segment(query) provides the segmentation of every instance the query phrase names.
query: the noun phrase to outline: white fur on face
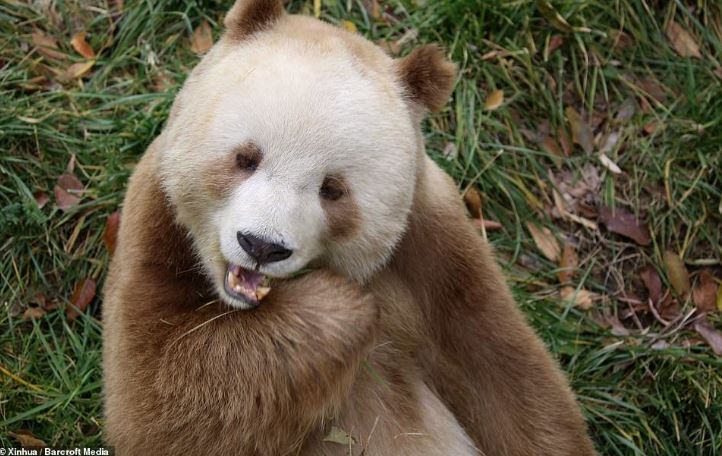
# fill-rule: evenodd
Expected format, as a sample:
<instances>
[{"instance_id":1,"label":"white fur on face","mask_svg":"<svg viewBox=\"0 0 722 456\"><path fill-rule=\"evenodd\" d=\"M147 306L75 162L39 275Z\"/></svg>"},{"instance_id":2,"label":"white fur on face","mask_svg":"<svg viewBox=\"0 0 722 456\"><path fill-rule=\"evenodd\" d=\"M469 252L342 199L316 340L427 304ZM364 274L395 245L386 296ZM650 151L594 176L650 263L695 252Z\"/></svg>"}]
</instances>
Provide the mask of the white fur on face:
<instances>
[{"instance_id":1,"label":"white fur on face","mask_svg":"<svg viewBox=\"0 0 722 456\"><path fill-rule=\"evenodd\" d=\"M238 245L237 232L249 233L294 250L288 259L260 267L264 274L283 277L293 273L312 262L321 261L356 280L362 280L386 262L404 230L413 195L417 148L415 126L395 80L390 63L384 68L369 68L347 50L342 40L323 46L281 39L271 31L246 44L236 45L222 56L213 55L200 73L193 75L180 96L178 113L168 127L166 154L163 164L164 184L177 209L179 221L188 227L206 269L221 285L227 262L251 269L257 265ZM208 169L240 146L250 143L257 145L263 155L257 170L239 183L221 200L205 192L200 170ZM346 239L332 238L318 191L327 175L342 176L360 215L359 228Z\"/></svg>"}]
</instances>

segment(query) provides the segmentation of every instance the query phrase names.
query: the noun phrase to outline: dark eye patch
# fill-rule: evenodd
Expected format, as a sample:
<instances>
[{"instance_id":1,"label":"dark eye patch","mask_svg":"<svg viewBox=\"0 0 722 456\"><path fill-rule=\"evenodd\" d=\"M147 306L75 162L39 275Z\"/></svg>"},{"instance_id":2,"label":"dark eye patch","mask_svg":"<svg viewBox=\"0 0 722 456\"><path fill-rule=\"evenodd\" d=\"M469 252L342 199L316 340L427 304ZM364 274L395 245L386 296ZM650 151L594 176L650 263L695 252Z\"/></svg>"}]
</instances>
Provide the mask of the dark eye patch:
<instances>
[{"instance_id":1,"label":"dark eye patch","mask_svg":"<svg viewBox=\"0 0 722 456\"><path fill-rule=\"evenodd\" d=\"M345 195L347 190L345 183L342 178L335 176L327 176L324 180L320 189L319 194L322 199L330 201L336 201L340 199Z\"/></svg>"},{"instance_id":2,"label":"dark eye patch","mask_svg":"<svg viewBox=\"0 0 722 456\"><path fill-rule=\"evenodd\" d=\"M262 159L262 153L259 147L251 142L238 147L236 150L235 162L237 167L241 170L247 172L254 172L260 164Z\"/></svg>"}]
</instances>

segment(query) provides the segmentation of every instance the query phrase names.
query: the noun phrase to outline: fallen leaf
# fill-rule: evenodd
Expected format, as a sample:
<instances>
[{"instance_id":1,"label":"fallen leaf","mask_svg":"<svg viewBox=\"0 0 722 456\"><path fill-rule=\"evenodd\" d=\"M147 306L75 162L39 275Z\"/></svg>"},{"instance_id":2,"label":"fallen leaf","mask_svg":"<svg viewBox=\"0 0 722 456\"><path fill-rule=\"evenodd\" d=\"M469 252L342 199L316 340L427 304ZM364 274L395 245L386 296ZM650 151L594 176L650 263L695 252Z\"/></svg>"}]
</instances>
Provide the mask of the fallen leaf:
<instances>
[{"instance_id":1,"label":"fallen leaf","mask_svg":"<svg viewBox=\"0 0 722 456\"><path fill-rule=\"evenodd\" d=\"M699 319L694 323L694 328L697 332L709 345L717 356L722 356L722 334L705 319Z\"/></svg>"},{"instance_id":2,"label":"fallen leaf","mask_svg":"<svg viewBox=\"0 0 722 456\"><path fill-rule=\"evenodd\" d=\"M688 271L683 261L678 254L670 250L666 250L663 255L667 275L673 288L678 295L683 295L690 290L690 280Z\"/></svg>"},{"instance_id":3,"label":"fallen leaf","mask_svg":"<svg viewBox=\"0 0 722 456\"><path fill-rule=\"evenodd\" d=\"M46 192L39 191L33 192L33 196L35 200L38 207L38 208L42 209L49 201L49 197Z\"/></svg>"},{"instance_id":4,"label":"fallen leaf","mask_svg":"<svg viewBox=\"0 0 722 456\"><path fill-rule=\"evenodd\" d=\"M613 335L622 337L630 335L630 331L624 326L616 315L607 315L605 318L606 322L612 327L611 332Z\"/></svg>"},{"instance_id":5,"label":"fallen leaf","mask_svg":"<svg viewBox=\"0 0 722 456\"><path fill-rule=\"evenodd\" d=\"M115 251L117 240L117 236L120 223L120 211L116 211L109 215L106 221L106 225L103 234L103 240L108 252L112 255Z\"/></svg>"},{"instance_id":6,"label":"fallen leaf","mask_svg":"<svg viewBox=\"0 0 722 456\"><path fill-rule=\"evenodd\" d=\"M571 156L573 148L569 136L561 125L557 130L557 138L561 146L565 156Z\"/></svg>"},{"instance_id":7,"label":"fallen leaf","mask_svg":"<svg viewBox=\"0 0 722 456\"><path fill-rule=\"evenodd\" d=\"M563 151L559 147L554 139L550 136L545 136L539 143L542 149L553 157L564 157L565 155Z\"/></svg>"},{"instance_id":8,"label":"fallen leaf","mask_svg":"<svg viewBox=\"0 0 722 456\"><path fill-rule=\"evenodd\" d=\"M548 55L549 55L553 54L564 42L564 38L560 35L553 35L550 39L548 49Z\"/></svg>"},{"instance_id":9,"label":"fallen leaf","mask_svg":"<svg viewBox=\"0 0 722 456\"><path fill-rule=\"evenodd\" d=\"M499 108L503 104L504 98L504 92L501 90L495 90L489 94L486 99L484 108L489 111L493 111Z\"/></svg>"},{"instance_id":10,"label":"fallen leaf","mask_svg":"<svg viewBox=\"0 0 722 456\"><path fill-rule=\"evenodd\" d=\"M70 302L72 305L66 308L66 314L68 321L73 321L84 311L95 296L96 290L96 284L94 280L90 278L86 278L76 283Z\"/></svg>"},{"instance_id":11,"label":"fallen leaf","mask_svg":"<svg viewBox=\"0 0 722 456\"><path fill-rule=\"evenodd\" d=\"M89 61L75 63L71 65L59 76L62 81L71 81L75 79L79 79L88 74L95 64L94 59Z\"/></svg>"},{"instance_id":12,"label":"fallen leaf","mask_svg":"<svg viewBox=\"0 0 722 456\"><path fill-rule=\"evenodd\" d=\"M481 209L482 203L481 196L477 190L473 188L470 188L464 193L463 198L464 202L472 218L477 219L481 218Z\"/></svg>"},{"instance_id":13,"label":"fallen leaf","mask_svg":"<svg viewBox=\"0 0 722 456\"><path fill-rule=\"evenodd\" d=\"M47 445L44 441L40 439L35 436L28 430L23 429L19 429L13 432L9 432L9 435L17 440L21 447L46 447Z\"/></svg>"},{"instance_id":14,"label":"fallen leaf","mask_svg":"<svg viewBox=\"0 0 722 456\"><path fill-rule=\"evenodd\" d=\"M697 309L701 312L711 312L715 311L717 307L716 303L718 291L718 285L711 273L704 269L699 275L699 279L696 285L693 289L693 300Z\"/></svg>"},{"instance_id":15,"label":"fallen leaf","mask_svg":"<svg viewBox=\"0 0 722 456\"><path fill-rule=\"evenodd\" d=\"M652 266L646 266L640 273L640 277L648 291L650 300L655 304L661 301L662 295L662 283L658 273Z\"/></svg>"},{"instance_id":16,"label":"fallen leaf","mask_svg":"<svg viewBox=\"0 0 722 456\"><path fill-rule=\"evenodd\" d=\"M608 230L634 240L637 244L645 246L651 244L651 236L647 225L639 220L635 215L622 208L611 208L608 206L604 205L599 208L599 220L606 226Z\"/></svg>"},{"instance_id":17,"label":"fallen leaf","mask_svg":"<svg viewBox=\"0 0 722 456\"><path fill-rule=\"evenodd\" d=\"M93 49L87 42L85 38L87 33L83 31L77 33L72 37L71 42L72 47L76 50L79 54L87 59L91 60L95 59L96 55Z\"/></svg>"},{"instance_id":18,"label":"fallen leaf","mask_svg":"<svg viewBox=\"0 0 722 456\"><path fill-rule=\"evenodd\" d=\"M356 443L354 438L345 431L335 426L332 426L328 434L324 439L324 441L335 443L347 446L352 445Z\"/></svg>"},{"instance_id":19,"label":"fallen leaf","mask_svg":"<svg viewBox=\"0 0 722 456\"><path fill-rule=\"evenodd\" d=\"M643 130L646 134L650 135L654 133L656 131L659 124L656 120L652 120L648 122L643 126Z\"/></svg>"},{"instance_id":20,"label":"fallen leaf","mask_svg":"<svg viewBox=\"0 0 722 456\"><path fill-rule=\"evenodd\" d=\"M581 146L586 153L591 153L594 148L594 142L592 129L582 118L580 114L572 107L567 107L565 110L566 116L571 128L573 142Z\"/></svg>"},{"instance_id":21,"label":"fallen leaf","mask_svg":"<svg viewBox=\"0 0 722 456\"><path fill-rule=\"evenodd\" d=\"M443 155L448 159L452 160L457 158L458 154L458 149L456 145L452 142L448 142L445 146L443 150Z\"/></svg>"},{"instance_id":22,"label":"fallen leaf","mask_svg":"<svg viewBox=\"0 0 722 456\"><path fill-rule=\"evenodd\" d=\"M571 303L573 306L583 310L590 310L593 306L593 302L597 297L595 294L584 289L577 290L574 286L565 286L560 290L560 295L563 302Z\"/></svg>"},{"instance_id":23,"label":"fallen leaf","mask_svg":"<svg viewBox=\"0 0 722 456\"><path fill-rule=\"evenodd\" d=\"M364 7L372 19L377 20L377 21L381 19L381 8L378 0L364 0L363 3Z\"/></svg>"},{"instance_id":24,"label":"fallen leaf","mask_svg":"<svg viewBox=\"0 0 722 456\"><path fill-rule=\"evenodd\" d=\"M23 313L22 320L35 320L43 318L46 314L46 310L42 307L27 307Z\"/></svg>"},{"instance_id":25,"label":"fallen leaf","mask_svg":"<svg viewBox=\"0 0 722 456\"><path fill-rule=\"evenodd\" d=\"M622 104L616 113L615 120L621 123L624 123L631 120L636 110L636 104L634 98L627 98Z\"/></svg>"},{"instance_id":26,"label":"fallen leaf","mask_svg":"<svg viewBox=\"0 0 722 456\"><path fill-rule=\"evenodd\" d=\"M54 192L57 206L63 211L66 211L79 203L80 198L76 196L71 194L60 186L56 185L54 188Z\"/></svg>"},{"instance_id":27,"label":"fallen leaf","mask_svg":"<svg viewBox=\"0 0 722 456\"><path fill-rule=\"evenodd\" d=\"M57 184L59 186L65 190L74 191L80 191L84 188L82 184L76 176L70 173L64 173L58 177Z\"/></svg>"},{"instance_id":28,"label":"fallen leaf","mask_svg":"<svg viewBox=\"0 0 722 456\"><path fill-rule=\"evenodd\" d=\"M40 31L36 31L32 33L31 38L39 53L44 56L53 59L59 60L65 58L65 54L58 50L58 48L56 40Z\"/></svg>"},{"instance_id":29,"label":"fallen leaf","mask_svg":"<svg viewBox=\"0 0 722 456\"><path fill-rule=\"evenodd\" d=\"M555 263L557 263L560 257L561 250L557 239L549 229L545 227L538 227L535 223L528 222L527 227L538 249L543 253L546 258Z\"/></svg>"},{"instance_id":30,"label":"fallen leaf","mask_svg":"<svg viewBox=\"0 0 722 456\"><path fill-rule=\"evenodd\" d=\"M191 49L194 53L199 54L205 53L207 51L213 46L213 40L211 28L208 22L204 20L196 28L193 33L191 40Z\"/></svg>"},{"instance_id":31,"label":"fallen leaf","mask_svg":"<svg viewBox=\"0 0 722 456\"><path fill-rule=\"evenodd\" d=\"M692 57L701 59L702 57L699 47L692 35L673 20L670 20L665 29L665 33L672 44L676 52L683 57Z\"/></svg>"},{"instance_id":32,"label":"fallen leaf","mask_svg":"<svg viewBox=\"0 0 722 456\"><path fill-rule=\"evenodd\" d=\"M347 20L343 20L342 23L342 27L346 30L352 33L357 33L357 28L355 24L351 21Z\"/></svg>"},{"instance_id":33,"label":"fallen leaf","mask_svg":"<svg viewBox=\"0 0 722 456\"><path fill-rule=\"evenodd\" d=\"M608 154L614 151L621 137L621 131L614 131L603 136L599 143L599 150L600 154Z\"/></svg>"},{"instance_id":34,"label":"fallen leaf","mask_svg":"<svg viewBox=\"0 0 722 456\"><path fill-rule=\"evenodd\" d=\"M620 174L623 172L622 171L616 163L609 158L606 154L602 153L600 153L599 158L602 165L610 171L615 174Z\"/></svg>"},{"instance_id":35,"label":"fallen leaf","mask_svg":"<svg viewBox=\"0 0 722 456\"><path fill-rule=\"evenodd\" d=\"M576 271L578 264L578 257L575 249L573 245L565 241L559 264L560 268L557 274L561 284L570 282L576 273Z\"/></svg>"},{"instance_id":36,"label":"fallen leaf","mask_svg":"<svg viewBox=\"0 0 722 456\"><path fill-rule=\"evenodd\" d=\"M72 173L65 173L58 177L57 183L54 189L55 196L57 205L61 210L65 211L74 206L80 201L80 197L78 195L83 189L82 183Z\"/></svg>"}]
</instances>

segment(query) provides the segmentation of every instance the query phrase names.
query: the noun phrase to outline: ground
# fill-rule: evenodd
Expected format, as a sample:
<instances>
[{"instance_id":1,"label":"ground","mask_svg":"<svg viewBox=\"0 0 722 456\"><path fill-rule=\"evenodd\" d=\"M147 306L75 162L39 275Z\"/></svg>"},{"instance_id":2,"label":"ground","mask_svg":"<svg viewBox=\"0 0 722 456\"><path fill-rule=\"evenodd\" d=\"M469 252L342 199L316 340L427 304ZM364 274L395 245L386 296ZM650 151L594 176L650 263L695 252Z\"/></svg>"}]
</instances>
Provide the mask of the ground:
<instances>
[{"instance_id":1,"label":"ground","mask_svg":"<svg viewBox=\"0 0 722 456\"><path fill-rule=\"evenodd\" d=\"M455 177L481 230L494 246L519 303L568 374L601 454L719 455L722 450L722 354L719 281L722 274L722 5L711 1L600 0L556 1L319 0L290 2L287 8L356 30L402 56L421 43L440 41L462 71L449 107L424 123L429 154ZM232 1L14 1L0 4L0 266L0 440L3 447L33 436L51 445L91 445L101 443L101 290L113 241L115 212L120 208L127 179L146 146L161 129L176 91L211 39L219 36L222 15Z\"/></svg>"}]
</instances>

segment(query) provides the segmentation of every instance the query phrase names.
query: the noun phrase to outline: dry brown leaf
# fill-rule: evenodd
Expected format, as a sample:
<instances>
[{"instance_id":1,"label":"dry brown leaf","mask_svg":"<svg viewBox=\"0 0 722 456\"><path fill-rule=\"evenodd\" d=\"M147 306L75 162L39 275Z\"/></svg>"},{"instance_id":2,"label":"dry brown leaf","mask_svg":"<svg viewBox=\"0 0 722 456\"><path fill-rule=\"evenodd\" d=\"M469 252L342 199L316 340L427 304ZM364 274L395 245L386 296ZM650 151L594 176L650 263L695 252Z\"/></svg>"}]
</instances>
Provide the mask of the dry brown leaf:
<instances>
[{"instance_id":1,"label":"dry brown leaf","mask_svg":"<svg viewBox=\"0 0 722 456\"><path fill-rule=\"evenodd\" d=\"M35 320L43 318L46 314L46 310L42 307L27 307L23 314L22 319L25 320Z\"/></svg>"},{"instance_id":2,"label":"dry brown leaf","mask_svg":"<svg viewBox=\"0 0 722 456\"><path fill-rule=\"evenodd\" d=\"M209 50L213 45L212 31L208 22L204 20L195 28L191 40L191 50L197 54L202 54Z\"/></svg>"},{"instance_id":3,"label":"dry brown leaf","mask_svg":"<svg viewBox=\"0 0 722 456\"><path fill-rule=\"evenodd\" d=\"M613 161L604 153L600 153L599 158L602 165L610 171L615 174L621 174L622 171L617 164Z\"/></svg>"},{"instance_id":4,"label":"dry brown leaf","mask_svg":"<svg viewBox=\"0 0 722 456\"><path fill-rule=\"evenodd\" d=\"M495 90L489 94L486 99L484 109L489 111L493 111L499 108L503 104L504 100L504 92L501 90Z\"/></svg>"},{"instance_id":5,"label":"dry brown leaf","mask_svg":"<svg viewBox=\"0 0 722 456\"><path fill-rule=\"evenodd\" d=\"M545 136L539 143L542 149L546 152L554 157L564 157L565 155L563 151L559 147L554 139L550 136Z\"/></svg>"},{"instance_id":6,"label":"dry brown leaf","mask_svg":"<svg viewBox=\"0 0 722 456\"><path fill-rule=\"evenodd\" d=\"M670 20L665 30L667 36L678 54L683 57L692 57L700 59L702 58L699 46L690 33L673 20Z\"/></svg>"},{"instance_id":7,"label":"dry brown leaf","mask_svg":"<svg viewBox=\"0 0 722 456\"><path fill-rule=\"evenodd\" d=\"M568 242L565 242L562 251L561 259L559 261L559 272L557 272L557 277L559 277L559 283L565 283L570 282L577 272L577 266L579 266L579 257L577 256L577 252L573 245Z\"/></svg>"},{"instance_id":8,"label":"dry brown leaf","mask_svg":"<svg viewBox=\"0 0 722 456\"><path fill-rule=\"evenodd\" d=\"M546 258L555 263L559 261L561 250L558 241L552 232L547 227L540 227L533 223L528 222L527 227L538 249L543 253Z\"/></svg>"},{"instance_id":9,"label":"dry brown leaf","mask_svg":"<svg viewBox=\"0 0 722 456\"><path fill-rule=\"evenodd\" d=\"M10 436L17 440L21 447L46 447L47 445L44 441L38 438L32 434L29 430L23 429L19 429L9 433Z\"/></svg>"},{"instance_id":10,"label":"dry brown leaf","mask_svg":"<svg viewBox=\"0 0 722 456\"><path fill-rule=\"evenodd\" d=\"M44 56L53 59L60 60L65 58L65 54L58 50L58 48L56 40L40 31L36 31L32 33L31 38L39 53Z\"/></svg>"},{"instance_id":11,"label":"dry brown leaf","mask_svg":"<svg viewBox=\"0 0 722 456\"><path fill-rule=\"evenodd\" d=\"M470 188L464 193L463 198L464 202L472 218L478 219L481 218L481 211L482 201L481 196L477 190L473 188Z\"/></svg>"},{"instance_id":12,"label":"dry brown leaf","mask_svg":"<svg viewBox=\"0 0 722 456\"><path fill-rule=\"evenodd\" d=\"M569 286L565 286L560 290L560 294L562 301L572 303L573 306L583 310L590 310L593 306L593 302L597 299L597 295L584 289L577 290L575 287Z\"/></svg>"},{"instance_id":13,"label":"dry brown leaf","mask_svg":"<svg viewBox=\"0 0 722 456\"><path fill-rule=\"evenodd\" d=\"M377 21L381 19L381 15L382 11L378 0L364 0L363 3L364 7L372 19Z\"/></svg>"},{"instance_id":14,"label":"dry brown leaf","mask_svg":"<svg viewBox=\"0 0 722 456\"><path fill-rule=\"evenodd\" d=\"M559 279L559 282L563 284L571 281L575 274L578 266L578 256L573 245L565 241L559 264L560 268L557 274Z\"/></svg>"},{"instance_id":15,"label":"dry brown leaf","mask_svg":"<svg viewBox=\"0 0 722 456\"><path fill-rule=\"evenodd\" d=\"M57 206L63 211L66 211L76 205L77 205L81 198L71 194L60 186L56 185L54 188L54 192Z\"/></svg>"},{"instance_id":16,"label":"dry brown leaf","mask_svg":"<svg viewBox=\"0 0 722 456\"><path fill-rule=\"evenodd\" d=\"M705 318L695 321L694 328L697 332L709 345L717 356L722 356L722 334L710 323Z\"/></svg>"},{"instance_id":17,"label":"dry brown leaf","mask_svg":"<svg viewBox=\"0 0 722 456\"><path fill-rule=\"evenodd\" d=\"M95 296L96 290L96 284L94 280L90 278L86 278L76 283L72 296L70 301L72 305L66 308L66 314L68 321L73 321L84 311Z\"/></svg>"},{"instance_id":18,"label":"dry brown leaf","mask_svg":"<svg viewBox=\"0 0 722 456\"><path fill-rule=\"evenodd\" d=\"M718 291L718 285L711 273L707 270L703 270L696 285L693 289L693 300L697 309L701 312L714 312L717 307L716 302Z\"/></svg>"},{"instance_id":19,"label":"dry brown leaf","mask_svg":"<svg viewBox=\"0 0 722 456\"><path fill-rule=\"evenodd\" d=\"M46 192L39 191L33 192L33 196L35 200L38 207L38 208L42 209L49 201L49 197Z\"/></svg>"},{"instance_id":20,"label":"dry brown leaf","mask_svg":"<svg viewBox=\"0 0 722 456\"><path fill-rule=\"evenodd\" d=\"M683 295L690 290L690 280L688 271L683 261L678 254L670 250L666 250L663 255L667 275L674 289L678 295Z\"/></svg>"},{"instance_id":21,"label":"dry brown leaf","mask_svg":"<svg viewBox=\"0 0 722 456\"><path fill-rule=\"evenodd\" d=\"M571 128L573 142L581 146L586 153L591 153L594 148L594 136L591 127L584 121L579 113L572 107L567 107L565 110L566 116Z\"/></svg>"},{"instance_id":22,"label":"dry brown leaf","mask_svg":"<svg viewBox=\"0 0 722 456\"><path fill-rule=\"evenodd\" d=\"M557 138L561 146L565 156L571 156L573 149L571 141L566 131L560 126L557 131Z\"/></svg>"},{"instance_id":23,"label":"dry brown leaf","mask_svg":"<svg viewBox=\"0 0 722 456\"><path fill-rule=\"evenodd\" d=\"M94 59L89 61L75 63L71 65L59 76L62 81L71 81L75 79L79 79L88 74L95 64Z\"/></svg>"},{"instance_id":24,"label":"dry brown leaf","mask_svg":"<svg viewBox=\"0 0 722 456\"><path fill-rule=\"evenodd\" d=\"M79 32L74 35L71 40L71 45L79 54L87 59L91 60L95 59L96 55L94 51L85 38L87 33L83 31L84 32Z\"/></svg>"},{"instance_id":25,"label":"dry brown leaf","mask_svg":"<svg viewBox=\"0 0 722 456\"><path fill-rule=\"evenodd\" d=\"M645 246L651 244L651 236L648 228L646 224L642 222L633 214L622 208L611 208L608 206L604 205L599 208L599 220L606 226L609 231L619 234L634 240L637 244Z\"/></svg>"},{"instance_id":26,"label":"dry brown leaf","mask_svg":"<svg viewBox=\"0 0 722 456\"><path fill-rule=\"evenodd\" d=\"M564 42L564 38L560 35L554 35L549 39L548 55L552 55Z\"/></svg>"},{"instance_id":27,"label":"dry brown leaf","mask_svg":"<svg viewBox=\"0 0 722 456\"><path fill-rule=\"evenodd\" d=\"M643 126L643 130L646 134L650 135L654 133L659 125L659 124L656 120L652 120L648 122Z\"/></svg>"},{"instance_id":28,"label":"dry brown leaf","mask_svg":"<svg viewBox=\"0 0 722 456\"><path fill-rule=\"evenodd\" d=\"M117 236L120 224L120 211L116 211L107 217L106 224L103 235L103 240L106 247L108 251L111 255L114 253L117 241Z\"/></svg>"},{"instance_id":29,"label":"dry brown leaf","mask_svg":"<svg viewBox=\"0 0 722 456\"><path fill-rule=\"evenodd\" d=\"M77 204L80 200L79 194L83 189L82 183L72 174L68 173L64 173L57 179L57 184L54 188L54 192L57 205L61 210L66 211Z\"/></svg>"},{"instance_id":30,"label":"dry brown leaf","mask_svg":"<svg viewBox=\"0 0 722 456\"><path fill-rule=\"evenodd\" d=\"M648 291L649 298L655 305L662 299L662 283L658 273L652 266L646 266L640 273L640 277Z\"/></svg>"}]
</instances>

